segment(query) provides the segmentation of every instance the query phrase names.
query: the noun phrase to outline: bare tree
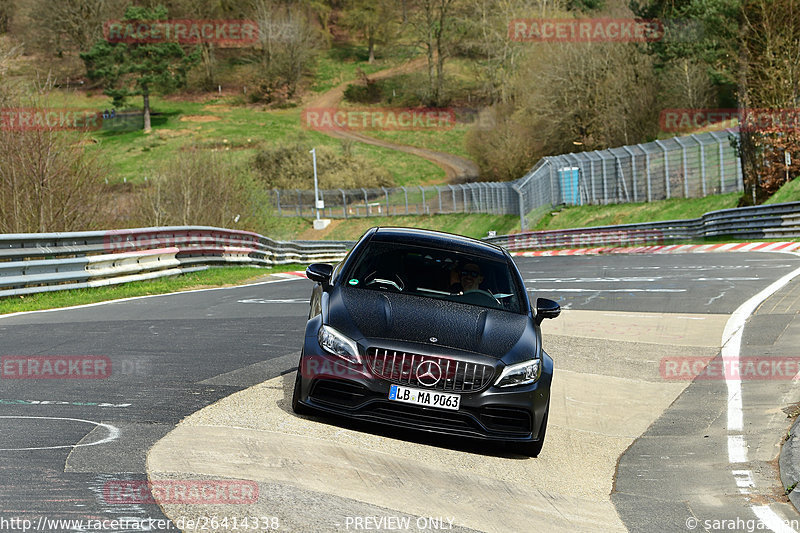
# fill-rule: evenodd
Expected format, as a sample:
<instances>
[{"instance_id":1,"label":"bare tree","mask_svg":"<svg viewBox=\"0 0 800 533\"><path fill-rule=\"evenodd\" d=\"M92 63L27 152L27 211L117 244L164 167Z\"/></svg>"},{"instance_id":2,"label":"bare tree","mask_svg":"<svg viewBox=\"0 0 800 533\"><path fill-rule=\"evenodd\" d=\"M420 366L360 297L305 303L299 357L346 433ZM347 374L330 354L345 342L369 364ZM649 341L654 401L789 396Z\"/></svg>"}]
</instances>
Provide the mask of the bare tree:
<instances>
[{"instance_id":1,"label":"bare tree","mask_svg":"<svg viewBox=\"0 0 800 533\"><path fill-rule=\"evenodd\" d=\"M257 61L261 69L260 75L265 85L272 89L276 85L282 85L286 87L288 97L293 97L304 74L310 69L317 54L324 42L318 29L314 27L304 9L275 0L256 0L255 5L256 19L259 26L259 43L256 54Z\"/></svg>"},{"instance_id":2,"label":"bare tree","mask_svg":"<svg viewBox=\"0 0 800 533\"><path fill-rule=\"evenodd\" d=\"M87 152L82 145L82 136L72 132L60 132L45 128L23 131L0 127L0 160L4 162L0 167L0 233L69 231L93 229L99 218L101 205L99 198L104 188L103 179L106 173L98 152Z\"/></svg>"},{"instance_id":3,"label":"bare tree","mask_svg":"<svg viewBox=\"0 0 800 533\"><path fill-rule=\"evenodd\" d=\"M537 154L542 152L542 142L532 136L527 126L520 121L515 119L513 106L509 104L497 104L482 111L476 124L466 135L466 148L480 168L484 177L502 181L509 181L519 178L531 167ZM480 128L477 124L494 123L492 128Z\"/></svg>"},{"instance_id":4,"label":"bare tree","mask_svg":"<svg viewBox=\"0 0 800 533\"><path fill-rule=\"evenodd\" d=\"M0 41L0 106L5 107L15 98L18 91L17 85L8 79L7 74L14 61L18 59L21 53L21 46L13 46L4 41Z\"/></svg>"},{"instance_id":5,"label":"bare tree","mask_svg":"<svg viewBox=\"0 0 800 533\"><path fill-rule=\"evenodd\" d=\"M14 14L15 3L11 0L0 0L0 34L3 34L9 31L9 27Z\"/></svg>"},{"instance_id":6,"label":"bare tree","mask_svg":"<svg viewBox=\"0 0 800 533\"><path fill-rule=\"evenodd\" d=\"M508 38L509 21L540 11L545 0L468 0L467 7L459 22L465 33L458 44L463 54L474 59L474 68L476 77L482 84L484 92L491 103L508 103L511 96L510 83L526 50L531 44L515 42Z\"/></svg>"},{"instance_id":7,"label":"bare tree","mask_svg":"<svg viewBox=\"0 0 800 533\"><path fill-rule=\"evenodd\" d=\"M444 65L447 58L450 54L455 34L457 9L463 5L461 0L414 0L412 10L408 20L416 43L423 51L427 59L428 85L427 104L434 106L442 105L444 101Z\"/></svg>"},{"instance_id":8,"label":"bare tree","mask_svg":"<svg viewBox=\"0 0 800 533\"><path fill-rule=\"evenodd\" d=\"M348 7L344 13L344 21L347 26L361 34L367 43L368 51L368 62L373 63L375 59L375 45L380 44L388 44L395 35L399 16L398 7L395 0L349 0Z\"/></svg>"},{"instance_id":9,"label":"bare tree","mask_svg":"<svg viewBox=\"0 0 800 533\"><path fill-rule=\"evenodd\" d=\"M224 227L234 227L238 224L244 225L252 212L251 194L254 189L248 171L219 154L198 152L183 152L180 156L158 170L154 179L140 192L139 203L140 216L145 224L160 225L210 225Z\"/></svg>"},{"instance_id":10,"label":"bare tree","mask_svg":"<svg viewBox=\"0 0 800 533\"><path fill-rule=\"evenodd\" d=\"M121 16L125 0L35 0L30 7L30 14L35 30L35 35L41 46L47 47L59 54L70 48L76 49L80 51L87 51L97 39L102 38L104 23L111 19Z\"/></svg>"},{"instance_id":11,"label":"bare tree","mask_svg":"<svg viewBox=\"0 0 800 533\"><path fill-rule=\"evenodd\" d=\"M800 8L795 0L745 0L742 4L739 24L738 79L738 105L741 113L754 109L795 109L800 103L800 23L797 19L800 14ZM738 146L745 188L741 203L761 203L775 188L775 181L771 176L774 170L769 168L783 153L775 147L784 146L790 138L796 143L796 136L786 134L781 127L762 129L759 125L741 124Z\"/></svg>"},{"instance_id":12,"label":"bare tree","mask_svg":"<svg viewBox=\"0 0 800 533\"><path fill-rule=\"evenodd\" d=\"M543 139L547 153L560 153L574 151L576 144L586 150L599 149L638 142L654 135L657 122L656 88L651 59L634 44L606 43L560 43L539 50L541 54L533 57L517 78L515 89L520 108L518 112Z\"/></svg>"},{"instance_id":13,"label":"bare tree","mask_svg":"<svg viewBox=\"0 0 800 533\"><path fill-rule=\"evenodd\" d=\"M480 122L470 133L468 145L470 153L481 166L483 172L498 179L512 179L520 176L520 168L528 168L541 156L585 150L601 149L644 141L657 133L657 86L650 57L631 44L611 43L540 43L521 61L509 86L509 103L494 105L496 127L482 129Z\"/></svg>"},{"instance_id":14,"label":"bare tree","mask_svg":"<svg viewBox=\"0 0 800 533\"><path fill-rule=\"evenodd\" d=\"M715 93L708 70L708 66L698 61L688 58L675 58L666 65L660 75L663 97L661 101L664 108L679 108L702 109L713 105Z\"/></svg>"},{"instance_id":15,"label":"bare tree","mask_svg":"<svg viewBox=\"0 0 800 533\"><path fill-rule=\"evenodd\" d=\"M742 42L747 49L749 57L746 75L749 93L756 105L771 107L792 107L800 104L800 4L795 0L746 0L743 5L743 31Z\"/></svg>"}]
</instances>

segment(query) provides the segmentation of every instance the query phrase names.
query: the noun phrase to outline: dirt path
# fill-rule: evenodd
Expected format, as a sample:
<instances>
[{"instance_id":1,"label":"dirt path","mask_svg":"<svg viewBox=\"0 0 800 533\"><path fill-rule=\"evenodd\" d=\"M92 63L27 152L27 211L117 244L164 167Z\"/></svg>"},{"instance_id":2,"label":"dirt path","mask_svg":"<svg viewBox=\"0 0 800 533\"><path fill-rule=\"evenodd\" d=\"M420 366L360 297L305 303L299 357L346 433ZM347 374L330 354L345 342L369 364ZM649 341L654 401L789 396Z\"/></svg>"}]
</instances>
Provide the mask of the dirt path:
<instances>
[{"instance_id":1,"label":"dirt path","mask_svg":"<svg viewBox=\"0 0 800 533\"><path fill-rule=\"evenodd\" d=\"M373 138L358 132L338 130L328 130L323 133L333 137L352 140L408 153L421 157L434 163L444 169L447 182L454 183L474 180L479 177L479 168L473 161L455 155L422 148L399 144ZM312 108L334 108L339 106L346 88L353 80L341 84L318 96L307 105ZM396 75L415 71L425 65L425 58L418 58L397 67L386 69L370 75L370 79L382 79Z\"/></svg>"}]
</instances>

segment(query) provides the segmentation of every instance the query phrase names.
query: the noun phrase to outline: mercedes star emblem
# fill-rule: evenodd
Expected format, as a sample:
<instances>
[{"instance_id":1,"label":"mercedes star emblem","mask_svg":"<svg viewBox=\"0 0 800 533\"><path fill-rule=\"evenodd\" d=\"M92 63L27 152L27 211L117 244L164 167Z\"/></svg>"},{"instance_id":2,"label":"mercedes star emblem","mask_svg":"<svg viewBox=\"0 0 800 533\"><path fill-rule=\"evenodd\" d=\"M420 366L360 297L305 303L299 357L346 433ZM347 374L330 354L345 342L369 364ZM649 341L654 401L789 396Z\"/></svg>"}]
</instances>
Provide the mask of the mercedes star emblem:
<instances>
[{"instance_id":1,"label":"mercedes star emblem","mask_svg":"<svg viewBox=\"0 0 800 533\"><path fill-rule=\"evenodd\" d=\"M419 384L424 386L431 387L435 386L442 378L442 374L441 367L434 361L428 360L430 361L425 361L419 364L416 370L416 377Z\"/></svg>"}]
</instances>

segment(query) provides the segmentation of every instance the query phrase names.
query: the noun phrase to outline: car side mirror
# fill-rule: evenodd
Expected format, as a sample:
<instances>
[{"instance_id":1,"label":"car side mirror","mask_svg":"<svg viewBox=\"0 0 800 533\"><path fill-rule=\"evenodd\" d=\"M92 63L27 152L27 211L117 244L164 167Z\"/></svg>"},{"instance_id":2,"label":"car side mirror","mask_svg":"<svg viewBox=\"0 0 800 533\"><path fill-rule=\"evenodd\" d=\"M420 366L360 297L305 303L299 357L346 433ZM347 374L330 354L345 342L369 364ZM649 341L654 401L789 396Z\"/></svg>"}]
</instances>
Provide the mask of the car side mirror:
<instances>
[{"instance_id":1,"label":"car side mirror","mask_svg":"<svg viewBox=\"0 0 800 533\"><path fill-rule=\"evenodd\" d=\"M320 283L324 286L327 286L330 282L333 271L333 266L329 264L319 263L315 263L308 266L306 270L306 276L311 280L315 282Z\"/></svg>"},{"instance_id":2,"label":"car side mirror","mask_svg":"<svg viewBox=\"0 0 800 533\"><path fill-rule=\"evenodd\" d=\"M545 298L537 298L536 305L536 314L537 322L540 323L544 319L553 319L559 316L561 311L560 305L555 301Z\"/></svg>"}]
</instances>

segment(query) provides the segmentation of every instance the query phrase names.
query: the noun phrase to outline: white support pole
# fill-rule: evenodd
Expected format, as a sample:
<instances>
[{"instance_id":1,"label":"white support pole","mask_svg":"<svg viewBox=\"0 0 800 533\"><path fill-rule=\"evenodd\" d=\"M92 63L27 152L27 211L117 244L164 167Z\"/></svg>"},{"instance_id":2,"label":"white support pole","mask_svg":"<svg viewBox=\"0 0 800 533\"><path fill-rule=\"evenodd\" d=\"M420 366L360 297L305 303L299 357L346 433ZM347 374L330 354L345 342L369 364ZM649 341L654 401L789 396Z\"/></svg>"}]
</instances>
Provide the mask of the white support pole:
<instances>
[{"instance_id":1,"label":"white support pole","mask_svg":"<svg viewBox=\"0 0 800 533\"><path fill-rule=\"evenodd\" d=\"M319 195L318 180L317 169L315 148L309 151L312 155L314 180L315 196L315 203L316 219L318 220L320 219L319 206Z\"/></svg>"}]
</instances>

